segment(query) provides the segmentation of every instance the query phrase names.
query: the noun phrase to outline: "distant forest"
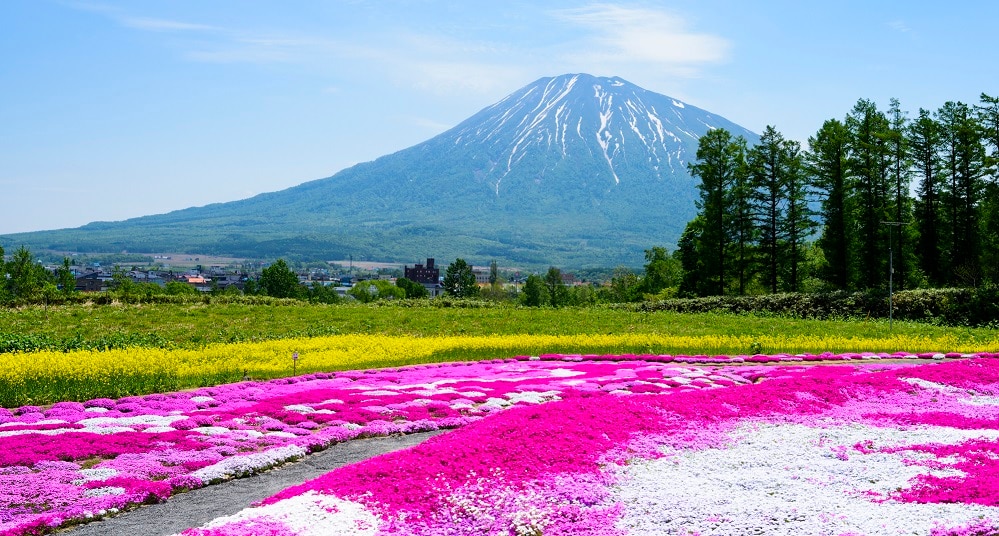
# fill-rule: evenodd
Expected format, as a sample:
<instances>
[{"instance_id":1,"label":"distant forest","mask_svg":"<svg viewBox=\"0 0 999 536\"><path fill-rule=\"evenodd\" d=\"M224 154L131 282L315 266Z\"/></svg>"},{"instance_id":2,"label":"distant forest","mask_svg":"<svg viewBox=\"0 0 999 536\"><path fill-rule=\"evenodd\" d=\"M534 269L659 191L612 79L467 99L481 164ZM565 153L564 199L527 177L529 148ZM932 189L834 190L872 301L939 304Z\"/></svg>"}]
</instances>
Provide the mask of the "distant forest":
<instances>
[{"instance_id":1,"label":"distant forest","mask_svg":"<svg viewBox=\"0 0 999 536\"><path fill-rule=\"evenodd\" d=\"M784 292L861 291L887 289L890 281L896 289L993 286L999 283L999 98L982 94L977 105L948 101L935 111L922 109L912 116L893 98L887 110L879 110L872 101L860 99L843 119L828 119L808 141L808 151L768 125L758 145L748 147L746 141L720 128L700 138L696 161L688 167L699 181L698 215L687 226L672 257L682 265L681 296L737 295Z\"/></svg>"}]
</instances>

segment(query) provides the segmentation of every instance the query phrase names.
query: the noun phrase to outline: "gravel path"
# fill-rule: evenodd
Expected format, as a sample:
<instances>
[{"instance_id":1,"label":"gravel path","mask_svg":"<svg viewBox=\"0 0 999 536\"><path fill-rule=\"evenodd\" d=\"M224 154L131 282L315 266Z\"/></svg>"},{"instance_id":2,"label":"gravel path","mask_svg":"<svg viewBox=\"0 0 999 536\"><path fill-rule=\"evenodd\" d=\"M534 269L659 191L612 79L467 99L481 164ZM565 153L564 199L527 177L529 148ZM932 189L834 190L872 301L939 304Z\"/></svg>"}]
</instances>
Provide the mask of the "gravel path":
<instances>
[{"instance_id":1,"label":"gravel path","mask_svg":"<svg viewBox=\"0 0 999 536\"><path fill-rule=\"evenodd\" d=\"M189 528L199 526L218 517L233 514L288 487L320 476L336 468L363 460L384 453L403 449L420 443L442 431L436 431L386 437L355 440L339 444L320 452L309 455L297 462L288 464L260 474L194 490L174 496L164 503L146 506L112 517L71 528L60 532L72 536L133 536L138 535L163 536L177 533Z\"/></svg>"}]
</instances>

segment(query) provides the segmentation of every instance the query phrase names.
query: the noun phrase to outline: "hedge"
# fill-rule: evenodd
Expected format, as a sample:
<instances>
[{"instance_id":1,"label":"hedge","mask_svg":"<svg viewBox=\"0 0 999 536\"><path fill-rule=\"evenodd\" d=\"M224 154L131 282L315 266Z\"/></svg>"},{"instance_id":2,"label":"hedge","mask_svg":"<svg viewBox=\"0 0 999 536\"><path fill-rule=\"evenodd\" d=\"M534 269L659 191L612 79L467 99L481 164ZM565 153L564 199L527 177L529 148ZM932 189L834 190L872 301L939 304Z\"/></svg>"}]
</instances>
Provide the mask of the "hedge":
<instances>
[{"instance_id":1,"label":"hedge","mask_svg":"<svg viewBox=\"0 0 999 536\"><path fill-rule=\"evenodd\" d=\"M810 319L889 318L889 296L883 292L839 292L826 293L788 293L742 296L721 296L653 301L640 304L639 309L646 312L667 311L686 313L725 312L739 314L757 314ZM893 293L893 319L927 322L940 325L979 327L999 327L999 288L990 287L981 289L957 288L907 290Z\"/></svg>"}]
</instances>

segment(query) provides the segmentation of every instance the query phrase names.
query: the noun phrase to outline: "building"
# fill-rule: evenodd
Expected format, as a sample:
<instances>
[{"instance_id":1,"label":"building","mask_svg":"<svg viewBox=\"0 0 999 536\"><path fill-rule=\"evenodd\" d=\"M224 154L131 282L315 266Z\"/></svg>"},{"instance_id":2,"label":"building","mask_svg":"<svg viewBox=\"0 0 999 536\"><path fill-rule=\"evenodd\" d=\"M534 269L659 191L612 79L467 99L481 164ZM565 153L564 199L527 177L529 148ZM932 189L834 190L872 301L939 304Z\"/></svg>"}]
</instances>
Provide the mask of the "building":
<instances>
[{"instance_id":1,"label":"building","mask_svg":"<svg viewBox=\"0 0 999 536\"><path fill-rule=\"evenodd\" d=\"M404 266L404 277L408 279L424 286L432 297L438 297L443 291L440 281L440 270L435 265L434 258L427 258L426 264L417 264L412 268Z\"/></svg>"},{"instance_id":2,"label":"building","mask_svg":"<svg viewBox=\"0 0 999 536\"><path fill-rule=\"evenodd\" d=\"M75 290L82 292L98 292L107 290L107 282L109 279L103 278L101 272L93 271L80 276L76 278Z\"/></svg>"},{"instance_id":3,"label":"building","mask_svg":"<svg viewBox=\"0 0 999 536\"><path fill-rule=\"evenodd\" d=\"M404 267L405 278L418 283L425 284L438 284L440 281L440 269L435 267L434 258L427 258L426 265L420 264L415 264L414 268Z\"/></svg>"},{"instance_id":4,"label":"building","mask_svg":"<svg viewBox=\"0 0 999 536\"><path fill-rule=\"evenodd\" d=\"M490 272L489 267L474 267L473 265L472 270L473 274L475 277L477 285L481 286L485 286L489 284Z\"/></svg>"}]
</instances>

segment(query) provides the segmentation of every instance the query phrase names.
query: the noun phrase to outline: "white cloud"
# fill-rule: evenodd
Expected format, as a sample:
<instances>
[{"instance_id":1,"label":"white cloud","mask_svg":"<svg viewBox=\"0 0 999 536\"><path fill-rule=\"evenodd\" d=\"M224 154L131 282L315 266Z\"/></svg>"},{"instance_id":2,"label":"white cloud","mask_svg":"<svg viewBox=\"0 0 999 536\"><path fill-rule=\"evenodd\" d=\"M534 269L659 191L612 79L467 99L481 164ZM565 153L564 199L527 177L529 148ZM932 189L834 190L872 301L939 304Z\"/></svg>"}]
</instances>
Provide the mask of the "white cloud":
<instances>
[{"instance_id":1,"label":"white cloud","mask_svg":"<svg viewBox=\"0 0 999 536\"><path fill-rule=\"evenodd\" d=\"M436 134L443 132L455 126L456 125L442 122L434 119L419 117L409 117L405 120L411 124Z\"/></svg>"},{"instance_id":2,"label":"white cloud","mask_svg":"<svg viewBox=\"0 0 999 536\"><path fill-rule=\"evenodd\" d=\"M901 20L896 20L888 22L888 26L892 29L899 32L903 33L907 33L911 31L911 29L905 21Z\"/></svg>"},{"instance_id":3,"label":"white cloud","mask_svg":"<svg viewBox=\"0 0 999 536\"><path fill-rule=\"evenodd\" d=\"M402 69L398 73L400 77L399 82L421 91L439 95L447 95L471 93L485 95L494 94L498 91L509 91L526 83L524 79L525 73L520 67L483 62L441 59L409 62L398 66Z\"/></svg>"},{"instance_id":4,"label":"white cloud","mask_svg":"<svg viewBox=\"0 0 999 536\"><path fill-rule=\"evenodd\" d=\"M693 32L687 29L687 21L675 14L665 11L642 8L632 8L609 4L593 4L586 7L551 12L555 18L592 31L593 37L576 44L579 51L566 53L566 57L574 62L598 65L633 64L642 63L689 76L695 75L699 65L722 62L729 57L730 44L724 38L706 33Z\"/></svg>"},{"instance_id":5,"label":"white cloud","mask_svg":"<svg viewBox=\"0 0 999 536\"><path fill-rule=\"evenodd\" d=\"M208 25L198 24L165 19L142 17L121 16L117 18L122 25L136 29L155 31L209 31L211 32L220 31L220 28Z\"/></svg>"}]
</instances>

